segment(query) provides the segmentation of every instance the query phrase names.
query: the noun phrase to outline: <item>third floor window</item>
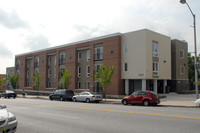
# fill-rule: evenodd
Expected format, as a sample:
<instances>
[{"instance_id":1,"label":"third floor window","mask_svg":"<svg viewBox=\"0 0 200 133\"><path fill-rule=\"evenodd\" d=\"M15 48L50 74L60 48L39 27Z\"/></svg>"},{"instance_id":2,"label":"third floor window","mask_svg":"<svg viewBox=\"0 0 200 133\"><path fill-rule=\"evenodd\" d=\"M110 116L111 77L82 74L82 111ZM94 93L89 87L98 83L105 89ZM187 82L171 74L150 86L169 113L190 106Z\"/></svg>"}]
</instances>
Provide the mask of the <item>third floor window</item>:
<instances>
[{"instance_id":1,"label":"third floor window","mask_svg":"<svg viewBox=\"0 0 200 133\"><path fill-rule=\"evenodd\" d=\"M59 64L61 65L65 64L65 53L63 51L61 54L60 52Z\"/></svg>"},{"instance_id":2,"label":"third floor window","mask_svg":"<svg viewBox=\"0 0 200 133\"><path fill-rule=\"evenodd\" d=\"M36 56L34 61L34 65L35 67L39 67L39 58L40 57Z\"/></svg>"},{"instance_id":3,"label":"third floor window","mask_svg":"<svg viewBox=\"0 0 200 133\"><path fill-rule=\"evenodd\" d=\"M152 45L153 57L158 57L158 44L154 42L153 43Z\"/></svg>"},{"instance_id":4,"label":"third floor window","mask_svg":"<svg viewBox=\"0 0 200 133\"><path fill-rule=\"evenodd\" d=\"M96 49L95 47L94 58L96 60L103 60L103 47L97 47Z\"/></svg>"}]
</instances>

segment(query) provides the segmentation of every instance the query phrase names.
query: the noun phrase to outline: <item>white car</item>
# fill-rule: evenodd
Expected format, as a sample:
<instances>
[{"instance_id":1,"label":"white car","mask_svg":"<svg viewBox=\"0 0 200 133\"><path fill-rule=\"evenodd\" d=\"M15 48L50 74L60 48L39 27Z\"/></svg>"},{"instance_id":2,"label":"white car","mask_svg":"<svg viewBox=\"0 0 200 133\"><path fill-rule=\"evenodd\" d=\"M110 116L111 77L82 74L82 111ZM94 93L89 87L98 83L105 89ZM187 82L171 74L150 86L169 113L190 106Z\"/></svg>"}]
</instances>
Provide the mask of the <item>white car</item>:
<instances>
[{"instance_id":1,"label":"white car","mask_svg":"<svg viewBox=\"0 0 200 133\"><path fill-rule=\"evenodd\" d=\"M7 107L4 105L0 105L0 133L12 133L16 132L17 128L17 125L18 123L15 116L11 113L9 112L5 109Z\"/></svg>"},{"instance_id":2,"label":"white car","mask_svg":"<svg viewBox=\"0 0 200 133\"><path fill-rule=\"evenodd\" d=\"M102 101L102 95L97 94L93 94L89 92L81 92L81 93L72 97L72 99L74 102L81 101L89 103L90 102L95 102L100 103L98 102Z\"/></svg>"},{"instance_id":3,"label":"white car","mask_svg":"<svg viewBox=\"0 0 200 133\"><path fill-rule=\"evenodd\" d=\"M195 101L195 105L198 107L200 107L200 99L198 99Z\"/></svg>"}]
</instances>

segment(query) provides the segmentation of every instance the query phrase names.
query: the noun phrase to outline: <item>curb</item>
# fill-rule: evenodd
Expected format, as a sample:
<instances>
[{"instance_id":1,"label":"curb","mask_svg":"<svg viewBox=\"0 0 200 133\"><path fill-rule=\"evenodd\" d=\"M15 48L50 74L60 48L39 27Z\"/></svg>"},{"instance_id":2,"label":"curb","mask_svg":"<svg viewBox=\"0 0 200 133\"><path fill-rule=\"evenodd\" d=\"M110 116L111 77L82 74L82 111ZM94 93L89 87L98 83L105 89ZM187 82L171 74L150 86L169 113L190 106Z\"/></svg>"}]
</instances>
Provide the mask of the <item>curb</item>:
<instances>
[{"instance_id":1,"label":"curb","mask_svg":"<svg viewBox=\"0 0 200 133\"><path fill-rule=\"evenodd\" d=\"M161 102L157 107L160 107L158 106L163 107L172 107L187 108L199 108L194 105L193 106L191 105L183 105L183 103L178 105L179 104L170 104L166 102ZM104 99L99 103L104 104L119 104L117 105L121 104L121 100L106 99L108 100L106 102ZM38 96L24 96L26 97L21 96L19 97L18 95L18 98L21 98L34 99L48 100L50 99L46 96L42 96L36 97ZM157 106L153 106L155 107Z\"/></svg>"}]
</instances>

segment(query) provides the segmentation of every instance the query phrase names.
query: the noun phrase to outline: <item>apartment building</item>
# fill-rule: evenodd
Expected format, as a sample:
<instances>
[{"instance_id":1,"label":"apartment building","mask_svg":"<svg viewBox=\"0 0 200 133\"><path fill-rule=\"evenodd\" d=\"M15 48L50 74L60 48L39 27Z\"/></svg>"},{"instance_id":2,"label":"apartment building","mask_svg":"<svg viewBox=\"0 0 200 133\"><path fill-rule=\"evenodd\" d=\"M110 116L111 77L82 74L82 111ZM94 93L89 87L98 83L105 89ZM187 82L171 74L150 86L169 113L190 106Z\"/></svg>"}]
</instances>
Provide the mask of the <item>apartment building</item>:
<instances>
[{"instance_id":1,"label":"apartment building","mask_svg":"<svg viewBox=\"0 0 200 133\"><path fill-rule=\"evenodd\" d=\"M107 90L108 95L127 95L138 90L151 90L160 93L166 93L166 87L169 86L168 81L172 79L171 41L170 37L146 29L123 34L119 33L103 36L82 41L72 43L49 48L31 52L18 55L15 58L15 70L19 75L19 89L34 90L34 84L33 73L38 72L42 77L42 82L40 88L43 91L51 91L61 88L59 84L62 75L61 71L68 68L72 74L70 89L74 90L77 93L82 91L101 92L102 90L101 86L94 78L94 73L100 69L100 64L107 65L114 65L114 72L111 85Z\"/></svg>"},{"instance_id":2,"label":"apartment building","mask_svg":"<svg viewBox=\"0 0 200 133\"><path fill-rule=\"evenodd\" d=\"M188 47L187 42L175 39L171 41L172 49L171 48L172 62L172 79L168 81L168 83L170 87L170 92L176 92L180 93L189 90L188 72Z\"/></svg>"}]
</instances>

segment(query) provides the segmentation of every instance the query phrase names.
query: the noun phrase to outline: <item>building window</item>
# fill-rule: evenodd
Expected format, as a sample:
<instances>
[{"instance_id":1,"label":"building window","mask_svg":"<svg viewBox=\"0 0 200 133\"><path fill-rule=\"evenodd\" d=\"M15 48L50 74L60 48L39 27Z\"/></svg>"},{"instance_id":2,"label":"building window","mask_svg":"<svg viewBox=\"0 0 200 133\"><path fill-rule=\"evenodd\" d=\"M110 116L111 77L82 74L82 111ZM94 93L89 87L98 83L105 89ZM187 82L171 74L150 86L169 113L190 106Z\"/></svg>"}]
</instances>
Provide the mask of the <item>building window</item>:
<instances>
[{"instance_id":1,"label":"building window","mask_svg":"<svg viewBox=\"0 0 200 133\"><path fill-rule=\"evenodd\" d=\"M34 65L35 67L39 67L39 57L37 55L35 58Z\"/></svg>"},{"instance_id":2,"label":"building window","mask_svg":"<svg viewBox=\"0 0 200 133\"><path fill-rule=\"evenodd\" d=\"M128 53L128 46L126 45L124 45L124 52L125 54Z\"/></svg>"},{"instance_id":3,"label":"building window","mask_svg":"<svg viewBox=\"0 0 200 133\"><path fill-rule=\"evenodd\" d=\"M86 76L89 77L90 75L90 68L89 64L86 68Z\"/></svg>"},{"instance_id":4,"label":"building window","mask_svg":"<svg viewBox=\"0 0 200 133\"><path fill-rule=\"evenodd\" d=\"M90 50L87 50L87 58L86 56L88 62L90 59Z\"/></svg>"},{"instance_id":5,"label":"building window","mask_svg":"<svg viewBox=\"0 0 200 133\"><path fill-rule=\"evenodd\" d=\"M16 69L19 69L20 67L20 60L17 60L16 63Z\"/></svg>"},{"instance_id":6,"label":"building window","mask_svg":"<svg viewBox=\"0 0 200 133\"><path fill-rule=\"evenodd\" d=\"M101 69L100 64L96 64L94 70L94 74L96 74L96 72L99 72L97 71Z\"/></svg>"},{"instance_id":7,"label":"building window","mask_svg":"<svg viewBox=\"0 0 200 133\"><path fill-rule=\"evenodd\" d=\"M182 64L180 67L180 74L184 74L185 72L185 68Z\"/></svg>"},{"instance_id":8,"label":"building window","mask_svg":"<svg viewBox=\"0 0 200 133\"><path fill-rule=\"evenodd\" d=\"M81 61L81 52L78 52L78 62Z\"/></svg>"},{"instance_id":9,"label":"building window","mask_svg":"<svg viewBox=\"0 0 200 133\"><path fill-rule=\"evenodd\" d=\"M54 78L56 78L56 68L54 68Z\"/></svg>"},{"instance_id":10,"label":"building window","mask_svg":"<svg viewBox=\"0 0 200 133\"><path fill-rule=\"evenodd\" d=\"M89 89L90 87L90 82L88 80L86 83L86 89Z\"/></svg>"},{"instance_id":11,"label":"building window","mask_svg":"<svg viewBox=\"0 0 200 133\"><path fill-rule=\"evenodd\" d=\"M184 57L184 50L180 50L180 58L183 59Z\"/></svg>"},{"instance_id":12,"label":"building window","mask_svg":"<svg viewBox=\"0 0 200 133\"><path fill-rule=\"evenodd\" d=\"M53 82L53 87L55 90L56 86L56 82Z\"/></svg>"},{"instance_id":13,"label":"building window","mask_svg":"<svg viewBox=\"0 0 200 133\"><path fill-rule=\"evenodd\" d=\"M51 69L48 69L48 77L51 78Z\"/></svg>"},{"instance_id":14,"label":"building window","mask_svg":"<svg viewBox=\"0 0 200 133\"><path fill-rule=\"evenodd\" d=\"M94 84L94 92L102 92L102 87L101 87L99 82L95 81Z\"/></svg>"},{"instance_id":15,"label":"building window","mask_svg":"<svg viewBox=\"0 0 200 133\"><path fill-rule=\"evenodd\" d=\"M95 60L102 60L103 58L103 47L98 47L96 48L95 49L95 54L94 52L95 56L94 54Z\"/></svg>"},{"instance_id":16,"label":"building window","mask_svg":"<svg viewBox=\"0 0 200 133\"><path fill-rule=\"evenodd\" d=\"M124 71L128 71L128 64L126 62L124 65Z\"/></svg>"},{"instance_id":17,"label":"building window","mask_svg":"<svg viewBox=\"0 0 200 133\"><path fill-rule=\"evenodd\" d=\"M82 76L81 75L81 68L82 67L78 66L78 77Z\"/></svg>"},{"instance_id":18,"label":"building window","mask_svg":"<svg viewBox=\"0 0 200 133\"><path fill-rule=\"evenodd\" d=\"M82 82L78 81L78 89L81 89L81 83Z\"/></svg>"},{"instance_id":19,"label":"building window","mask_svg":"<svg viewBox=\"0 0 200 133\"><path fill-rule=\"evenodd\" d=\"M31 78L30 77L30 71L28 69L27 74L27 79Z\"/></svg>"},{"instance_id":20,"label":"building window","mask_svg":"<svg viewBox=\"0 0 200 133\"><path fill-rule=\"evenodd\" d=\"M51 66L52 59L53 58L49 57L49 61L48 62L49 66Z\"/></svg>"},{"instance_id":21,"label":"building window","mask_svg":"<svg viewBox=\"0 0 200 133\"><path fill-rule=\"evenodd\" d=\"M66 60L65 55L65 53L63 51L61 54L60 52L59 63L61 65L65 64L65 58Z\"/></svg>"},{"instance_id":22,"label":"building window","mask_svg":"<svg viewBox=\"0 0 200 133\"><path fill-rule=\"evenodd\" d=\"M153 62L153 75L158 75L158 62Z\"/></svg>"},{"instance_id":23,"label":"building window","mask_svg":"<svg viewBox=\"0 0 200 133\"><path fill-rule=\"evenodd\" d=\"M48 88L51 88L51 82L49 80L48 84Z\"/></svg>"},{"instance_id":24,"label":"building window","mask_svg":"<svg viewBox=\"0 0 200 133\"><path fill-rule=\"evenodd\" d=\"M152 46L153 50L153 57L158 57L158 44L154 42L153 42Z\"/></svg>"},{"instance_id":25,"label":"building window","mask_svg":"<svg viewBox=\"0 0 200 133\"><path fill-rule=\"evenodd\" d=\"M60 68L59 71L59 78L61 78L63 76L62 71L66 70L64 69L66 68Z\"/></svg>"}]
</instances>

